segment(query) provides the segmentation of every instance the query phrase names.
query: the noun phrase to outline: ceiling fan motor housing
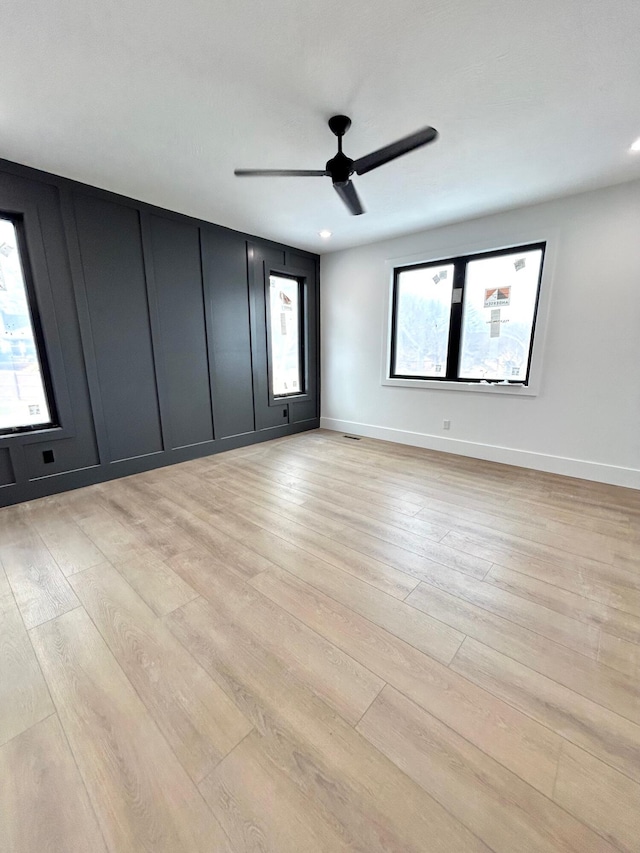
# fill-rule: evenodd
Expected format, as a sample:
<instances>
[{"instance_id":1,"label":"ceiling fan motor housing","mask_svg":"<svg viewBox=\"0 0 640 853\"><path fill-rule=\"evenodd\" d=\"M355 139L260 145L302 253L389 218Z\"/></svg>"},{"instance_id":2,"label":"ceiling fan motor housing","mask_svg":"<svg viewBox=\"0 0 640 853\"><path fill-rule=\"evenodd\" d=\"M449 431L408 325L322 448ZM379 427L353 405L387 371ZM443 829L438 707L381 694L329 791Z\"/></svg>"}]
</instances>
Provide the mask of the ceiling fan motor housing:
<instances>
[{"instance_id":1,"label":"ceiling fan motor housing","mask_svg":"<svg viewBox=\"0 0 640 853\"><path fill-rule=\"evenodd\" d=\"M354 170L354 161L350 158L340 151L331 159L326 164L326 169L334 184L343 184L348 181Z\"/></svg>"},{"instance_id":2,"label":"ceiling fan motor housing","mask_svg":"<svg viewBox=\"0 0 640 853\"><path fill-rule=\"evenodd\" d=\"M334 185L344 185L348 181L354 170L354 161L342 153L342 138L349 129L351 125L351 120L348 116L342 115L335 115L330 118L328 122L330 129L338 139L338 153L326 163L326 168L327 172L331 177Z\"/></svg>"}]
</instances>

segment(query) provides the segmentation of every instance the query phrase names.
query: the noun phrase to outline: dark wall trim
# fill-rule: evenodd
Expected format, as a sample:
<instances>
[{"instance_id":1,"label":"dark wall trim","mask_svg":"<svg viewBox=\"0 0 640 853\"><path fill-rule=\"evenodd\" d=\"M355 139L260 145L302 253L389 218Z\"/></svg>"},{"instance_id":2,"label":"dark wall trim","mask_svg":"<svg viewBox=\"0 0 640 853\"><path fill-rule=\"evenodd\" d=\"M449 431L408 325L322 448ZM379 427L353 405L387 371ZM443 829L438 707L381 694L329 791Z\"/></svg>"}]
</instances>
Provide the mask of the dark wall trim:
<instances>
[{"instance_id":1,"label":"dark wall trim","mask_svg":"<svg viewBox=\"0 0 640 853\"><path fill-rule=\"evenodd\" d=\"M61 190L66 189L73 192L80 192L120 204L160 215L165 217L172 218L198 225L211 225L223 229L226 233L238 235L244 239L258 241L263 247L284 251L292 251L299 255L313 259L319 259L319 256L306 250L288 246L263 238L203 220L198 219L182 213L165 209L143 201L134 199L111 191L25 165L0 158L0 172L54 186Z\"/></svg>"},{"instance_id":2,"label":"dark wall trim","mask_svg":"<svg viewBox=\"0 0 640 853\"><path fill-rule=\"evenodd\" d=\"M0 507L319 427L319 256L279 244L8 161L0 160L0 208L18 212L32 228L27 240L34 286L60 424L59 428L0 437ZM306 394L284 400L270 400L267 356L265 275L269 268L304 276L307 291L305 336Z\"/></svg>"}]
</instances>

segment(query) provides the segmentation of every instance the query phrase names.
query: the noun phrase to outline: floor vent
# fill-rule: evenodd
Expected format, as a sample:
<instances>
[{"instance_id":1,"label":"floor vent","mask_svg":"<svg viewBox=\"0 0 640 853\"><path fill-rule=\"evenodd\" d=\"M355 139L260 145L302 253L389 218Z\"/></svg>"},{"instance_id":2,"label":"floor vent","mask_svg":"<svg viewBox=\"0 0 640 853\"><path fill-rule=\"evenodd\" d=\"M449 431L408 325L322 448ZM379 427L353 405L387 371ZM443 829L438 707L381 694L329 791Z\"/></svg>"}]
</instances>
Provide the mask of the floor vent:
<instances>
[{"instance_id":1,"label":"floor vent","mask_svg":"<svg viewBox=\"0 0 640 853\"><path fill-rule=\"evenodd\" d=\"M357 441L361 440L361 438L356 436L344 435L343 436L344 438L352 440Z\"/></svg>"}]
</instances>

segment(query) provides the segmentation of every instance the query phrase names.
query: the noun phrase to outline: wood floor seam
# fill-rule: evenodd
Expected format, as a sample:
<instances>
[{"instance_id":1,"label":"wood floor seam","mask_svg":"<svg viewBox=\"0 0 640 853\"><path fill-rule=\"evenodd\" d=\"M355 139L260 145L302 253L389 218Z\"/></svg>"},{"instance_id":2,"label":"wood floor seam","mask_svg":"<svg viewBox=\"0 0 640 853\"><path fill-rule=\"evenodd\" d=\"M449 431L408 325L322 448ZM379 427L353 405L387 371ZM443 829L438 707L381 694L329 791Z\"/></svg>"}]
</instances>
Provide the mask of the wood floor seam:
<instances>
[{"instance_id":1,"label":"wood floor seam","mask_svg":"<svg viewBox=\"0 0 640 853\"><path fill-rule=\"evenodd\" d=\"M28 732L40 723L43 722L53 716L58 715L54 705L54 710L29 724L29 725L0 743L0 748L7 746L24 734Z\"/></svg>"},{"instance_id":2,"label":"wood floor seam","mask_svg":"<svg viewBox=\"0 0 640 853\"><path fill-rule=\"evenodd\" d=\"M147 711L157 730L158 735L165 741L167 747L174 755L177 761L196 785L204 777L196 778L190 767L186 766L184 759L179 756L174 746L163 730L156 716L154 708L150 707L149 698L142 694L139 688L131 678L118 658L113 652L108 639L87 608L83 604L83 609L86 614L112 655L116 664L131 688ZM200 670L200 666L189 650L180 644L194 665ZM161 617L153 616L158 622L163 623ZM129 586L126 581L123 577L123 582Z\"/></svg>"},{"instance_id":3,"label":"wood floor seam","mask_svg":"<svg viewBox=\"0 0 640 853\"><path fill-rule=\"evenodd\" d=\"M560 751L558 757L556 768L551 795L551 799L555 801L555 795L558 776L562 754L564 747L564 741L560 747Z\"/></svg>"},{"instance_id":4,"label":"wood floor seam","mask_svg":"<svg viewBox=\"0 0 640 853\"><path fill-rule=\"evenodd\" d=\"M592 598L580 592L568 589L550 580L545 580L544 583L554 587L562 592L570 592L579 597L592 604L596 604L600 603L597 598ZM487 575L495 568L509 568L510 571L520 574L527 578L538 579L535 575L530 575L525 572L518 569L519 568L504 567L497 561L492 566ZM612 602L607 602L607 606L623 614L636 615L630 612L618 607ZM579 578L579 572L568 569L568 571L572 571L575 576Z\"/></svg>"},{"instance_id":5,"label":"wood floor seam","mask_svg":"<svg viewBox=\"0 0 640 853\"><path fill-rule=\"evenodd\" d=\"M54 713L59 722L61 732L75 766L78 777L84 789L95 819L97 825L104 842L106 848L108 847L107 840L100 825L100 821L90 792L87 787L80 768L78 764L76 756L70 742L64 726L57 710Z\"/></svg>"},{"instance_id":6,"label":"wood floor seam","mask_svg":"<svg viewBox=\"0 0 640 853\"><path fill-rule=\"evenodd\" d=\"M469 639L469 635L466 635L458 647L455 653L451 659L447 664L447 668L453 668L454 663L458 654L459 654L465 642Z\"/></svg>"},{"instance_id":7,"label":"wood floor seam","mask_svg":"<svg viewBox=\"0 0 640 853\"><path fill-rule=\"evenodd\" d=\"M482 580L485 581L487 577L488 577L494 567L495 564L493 563L492 562Z\"/></svg>"},{"instance_id":8,"label":"wood floor seam","mask_svg":"<svg viewBox=\"0 0 640 853\"><path fill-rule=\"evenodd\" d=\"M240 748L247 738L248 738L258 730L252 725L250 729L234 747L221 757L217 764L204 776L195 782L198 788L200 789L207 779L215 773L227 758L230 758L235 751Z\"/></svg>"},{"instance_id":9,"label":"wood floor seam","mask_svg":"<svg viewBox=\"0 0 640 853\"><path fill-rule=\"evenodd\" d=\"M585 654L580 649L576 649L548 636L541 631L537 631L534 629L523 625L514 619L510 619L508 616L504 616L500 614L496 614L491 610L489 608L475 602L469 602L483 610L494 615L500 615L500 618L504 619L509 622L520 627L525 627L533 633L537 634L537 635L556 643L561 646L582 655L589 660L594 661L597 659L597 650L592 657ZM441 588L431 584L424 579L421 583L429 587L439 590ZM468 601L467 597L461 596L455 596L464 601ZM556 613L548 608L543 608L549 611L550 615ZM410 601L405 601L409 606L413 606ZM406 597L408 598L415 590ZM542 607L544 606L540 605L538 606Z\"/></svg>"},{"instance_id":10,"label":"wood floor seam","mask_svg":"<svg viewBox=\"0 0 640 853\"><path fill-rule=\"evenodd\" d=\"M54 621L64 614L58 614L33 626L26 629L28 634L30 635L32 631L33 631L41 626L46 625L50 622ZM82 609L82 605L80 602L74 607L64 612L72 612L75 610Z\"/></svg>"},{"instance_id":11,"label":"wood floor seam","mask_svg":"<svg viewBox=\"0 0 640 853\"><path fill-rule=\"evenodd\" d=\"M361 614L357 614L361 617L360 618L379 629L385 631L390 634L397 639L409 646L416 651L421 653L426 654L430 657L433 657L407 640L403 638L398 636L392 632L378 624L368 617ZM323 590L318 589L317 591L330 598L337 604L343 607L347 606L343 602L327 593ZM457 633L462 633L452 628L439 620L433 620L440 622L441 625L454 631ZM287 569L283 567L279 567L281 571L285 572L293 577L298 577L294 575ZM308 585L317 589L312 582L306 582L310 584ZM464 635L458 647L459 649L465 637ZM248 582L253 586L255 585L251 582L255 579L252 579ZM269 574L270 570L266 572L260 574ZM370 670L374 676L377 674ZM416 607L412 609L417 610ZM416 611L420 613L423 611ZM318 633L315 630L314 633ZM437 660L434 657L433 660ZM456 651L457 654L457 648ZM455 652L454 655L455 658Z\"/></svg>"},{"instance_id":12,"label":"wood floor seam","mask_svg":"<svg viewBox=\"0 0 640 853\"><path fill-rule=\"evenodd\" d=\"M482 688L498 699L505 702L512 708L519 711L542 727L553 733L557 734L562 740L574 745L614 770L615 770L637 784L640 784L640 767L638 778L633 778L629 773L619 766L615 765L608 760L599 755L597 755L582 744L575 743L568 737L557 732L549 725L539 720L529 712L521 710L512 702L501 697L497 692L493 691L487 687ZM464 646L464 641L449 665L449 667L459 674L464 675L454 668L456 661L455 659ZM603 706L593 702L593 704L606 711L610 711ZM590 702L594 701L581 696L579 698L584 698ZM617 716L621 716L614 712L610 712ZM621 718L626 722L630 722L625 718ZM637 744L640 746L640 737ZM471 640L468 636L465 640ZM553 683L559 684L557 681ZM546 676L541 676L545 678ZM564 685L559 686L564 687Z\"/></svg>"},{"instance_id":13,"label":"wood floor seam","mask_svg":"<svg viewBox=\"0 0 640 853\"><path fill-rule=\"evenodd\" d=\"M640 781L627 774L623 769L608 762L600 756L598 756L591 752L585 746L580 744L575 744L581 749L613 769L626 776L632 781L640 784ZM455 663L458 653L461 652L465 642L472 638L466 637L460 645L454 656L447 666L455 671ZM533 716L525 711L520 711L531 719L550 731L555 733L554 729L544 723L539 721ZM587 697L583 696L583 698L606 711L617 715L618 716L623 716L618 714L617 714L604 706ZM502 699L499 694L492 691L487 687L483 688L491 693L496 699ZM561 734L562 742L567 741L572 744L573 741ZM555 784L555 778L557 778L557 774L560 756L558 756L558 761L556 765L556 777L554 777L554 786ZM520 710L517 706L507 701L510 706L516 710ZM415 701L412 697L407 696L411 701ZM560 682L554 682L557 684L564 687ZM399 691L401 693L403 692L397 688L393 688ZM548 676L543 676L544 678L548 678ZM583 694L576 694L581 696ZM622 717L626 720L628 718ZM552 681L554 679L548 679ZM640 725L639 730L640 732Z\"/></svg>"},{"instance_id":14,"label":"wood floor seam","mask_svg":"<svg viewBox=\"0 0 640 853\"><path fill-rule=\"evenodd\" d=\"M534 788L530 788L536 794L545 799L555 807L575 819L586 828L588 828L586 823L582 820L574 815L555 800L555 786L557 781L557 777L560 764L560 759L564 745L565 744L561 743L552 790L549 795L545 794L544 792ZM480 751L490 761L494 761L508 773L513 773L509 769L487 753L486 753L462 735L461 735L453 729L449 727L447 723L441 720L440 723L452 732L453 736L461 739L467 743L471 749ZM410 703L416 705L415 701L396 688L390 688L399 694ZM362 721L371 708L375 704L375 700L363 715L363 717L355 728L362 733L359 727ZM463 823L464 823L464 819L457 816L456 814L452 813L452 816ZM522 780L527 787L532 787L524 780ZM386 687L390 687L390 685L385 685ZM367 736L363 732L363 736ZM486 843L484 839L480 839ZM426 714L430 713L425 711Z\"/></svg>"},{"instance_id":15,"label":"wood floor seam","mask_svg":"<svg viewBox=\"0 0 640 853\"><path fill-rule=\"evenodd\" d=\"M369 704L362 713L358 721L353 724L354 729L358 729L359 724L375 702L386 686L388 686L387 682L383 682L383 683L378 692L373 698Z\"/></svg>"},{"instance_id":16,"label":"wood floor seam","mask_svg":"<svg viewBox=\"0 0 640 853\"><path fill-rule=\"evenodd\" d=\"M175 754L170 744L164 736L157 723L149 713L146 704L116 659L108 652L112 659L121 679L125 681L128 689L134 694L137 700L149 715L148 729L153 731L154 735L161 743L192 783L193 787L207 812L213 821L218 822L203 797L197 785L191 778ZM82 770L77 762L76 751L70 743L67 728L64 723L64 719L60 714L60 709L54 699L63 730L79 770L82 782L89 792L89 797L95 812L99 812L98 804L101 802L95 791L87 785L86 772ZM105 643L101 633L83 606L74 610L84 614L103 643ZM103 822L99 820L99 825L104 837ZM70 614L66 613L56 619L60 620ZM36 626L33 631L38 631L42 626ZM51 625L57 620L52 620L47 624ZM107 846L111 846L106 838ZM224 831L220 826L220 832Z\"/></svg>"},{"instance_id":17,"label":"wood floor seam","mask_svg":"<svg viewBox=\"0 0 640 853\"><path fill-rule=\"evenodd\" d=\"M117 659L113 656L115 664L119 668L121 675L127 682L130 689L134 692L141 703L147 710L151 718L152 724L155 728L159 737L163 740L169 750L173 753L176 760L183 768L188 775L189 775L187 770L177 756L171 745L166 738L148 708L147 704L134 684L133 684ZM98 625L96 624L91 615L83 605L82 610L90 621L97 632L108 647L108 645ZM197 782L194 781L197 787Z\"/></svg>"},{"instance_id":18,"label":"wood floor seam","mask_svg":"<svg viewBox=\"0 0 640 853\"><path fill-rule=\"evenodd\" d=\"M25 622L24 617L19 607L11 584L7 577L8 593L12 600L15 613L20 621L30 652L36 665L40 680L45 689L51 711L39 720L34 720L31 725L34 725L54 713L55 713L55 704L39 661L31 640L27 626ZM8 740L11 740L21 732L15 732L17 733ZM3 740L3 744L9 742Z\"/></svg>"},{"instance_id":19,"label":"wood floor seam","mask_svg":"<svg viewBox=\"0 0 640 853\"><path fill-rule=\"evenodd\" d=\"M611 710L605 705L589 696L587 696L574 688L570 688L578 695L579 695L591 702L592 702L607 710ZM619 670L614 669L606 664L585 656L583 655L587 660L593 663L597 663L606 670L608 669L611 672L615 674L619 674ZM532 667L527 667L529 668L552 681L562 686L567 686L562 684L562 682L555 678L545 673L540 672ZM508 652L501 652L516 662L521 664L517 657L515 657ZM405 599L404 603L420 612L425 612L418 608L410 602ZM557 642L541 634L536 635L539 636L551 643L555 643ZM456 651L456 655L460 649L465 639L471 635L465 635L458 648ZM613 712L618 714L626 719L629 719L625 714L619 711ZM436 619L437 621L442 621L442 624L447 625L449 623L439 620L435 616L431 616L432 619ZM579 654L579 652L576 652L568 647L563 647L574 653ZM448 666L452 665L454 661L455 655L449 663ZM521 627L518 623L511 622L511 624ZM504 619L506 621L511 621L505 619L506 618L501 616L497 618ZM631 720L629 722L635 722L637 721ZM491 613L491 611L487 611L485 612ZM529 628L524 630L530 630ZM640 725L640 722L636 723ZM406 597L408 598L411 594ZM522 664L523 665L527 666L526 664Z\"/></svg>"}]
</instances>

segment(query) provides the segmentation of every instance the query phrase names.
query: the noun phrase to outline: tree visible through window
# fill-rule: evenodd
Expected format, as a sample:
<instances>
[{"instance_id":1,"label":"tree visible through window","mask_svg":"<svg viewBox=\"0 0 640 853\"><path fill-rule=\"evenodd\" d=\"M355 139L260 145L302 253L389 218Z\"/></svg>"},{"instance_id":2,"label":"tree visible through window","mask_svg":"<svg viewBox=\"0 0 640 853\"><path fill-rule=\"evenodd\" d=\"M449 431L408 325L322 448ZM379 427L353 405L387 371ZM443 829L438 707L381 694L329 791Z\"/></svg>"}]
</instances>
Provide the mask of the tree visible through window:
<instances>
[{"instance_id":1,"label":"tree visible through window","mask_svg":"<svg viewBox=\"0 0 640 853\"><path fill-rule=\"evenodd\" d=\"M397 324L394 372L404 375L438 377L446 374L451 302L454 269L451 264L441 267L427 267L406 270L400 275L396 286Z\"/></svg>"},{"instance_id":2,"label":"tree visible through window","mask_svg":"<svg viewBox=\"0 0 640 853\"><path fill-rule=\"evenodd\" d=\"M26 263L21 254L16 223L8 217L0 216L0 434L52 425L52 408L49 404L35 329L33 313L25 272Z\"/></svg>"},{"instance_id":3,"label":"tree visible through window","mask_svg":"<svg viewBox=\"0 0 640 853\"><path fill-rule=\"evenodd\" d=\"M536 245L455 258L442 262L399 268L395 270L392 321L391 377L441 379L452 381L494 381L527 384L529 375L533 338L545 244Z\"/></svg>"}]
</instances>

